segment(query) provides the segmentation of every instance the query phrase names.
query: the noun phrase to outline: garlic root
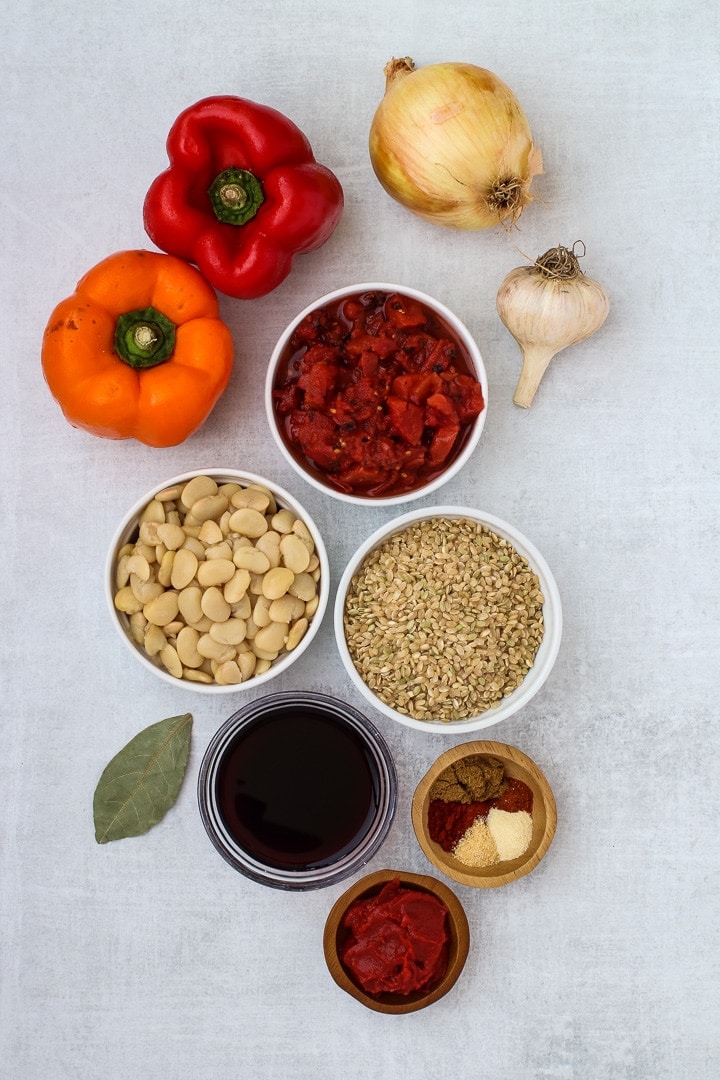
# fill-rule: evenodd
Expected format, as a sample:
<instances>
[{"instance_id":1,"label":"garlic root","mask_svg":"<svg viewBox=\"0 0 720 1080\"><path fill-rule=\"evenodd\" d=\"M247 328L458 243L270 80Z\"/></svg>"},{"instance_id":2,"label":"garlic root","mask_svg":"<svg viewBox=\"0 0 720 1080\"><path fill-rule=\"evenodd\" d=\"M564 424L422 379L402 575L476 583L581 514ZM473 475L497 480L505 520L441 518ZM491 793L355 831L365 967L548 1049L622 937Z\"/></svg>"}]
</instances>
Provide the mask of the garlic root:
<instances>
[{"instance_id":1,"label":"garlic root","mask_svg":"<svg viewBox=\"0 0 720 1080\"><path fill-rule=\"evenodd\" d=\"M516 268L502 282L497 295L497 309L501 320L520 346L523 358L522 370L513 397L514 404L529 409L550 360L562 350L591 336L602 326L609 312L609 299L602 285L584 274L573 250L558 246L539 257L533 265Z\"/></svg>"}]
</instances>

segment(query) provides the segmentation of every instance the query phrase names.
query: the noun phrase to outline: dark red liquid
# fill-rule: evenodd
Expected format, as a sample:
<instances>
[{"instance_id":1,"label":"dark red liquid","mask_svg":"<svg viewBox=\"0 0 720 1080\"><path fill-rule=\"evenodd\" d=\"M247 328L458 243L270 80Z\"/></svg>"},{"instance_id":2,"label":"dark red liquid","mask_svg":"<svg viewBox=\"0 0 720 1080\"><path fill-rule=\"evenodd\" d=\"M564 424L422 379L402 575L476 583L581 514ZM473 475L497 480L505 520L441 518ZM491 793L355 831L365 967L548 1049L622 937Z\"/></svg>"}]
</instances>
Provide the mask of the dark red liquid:
<instances>
[{"instance_id":1,"label":"dark red liquid","mask_svg":"<svg viewBox=\"0 0 720 1080\"><path fill-rule=\"evenodd\" d=\"M248 726L225 754L217 775L217 804L226 828L247 853L265 864L282 869L310 869L327 865L355 847L371 826L377 804L377 771L360 737L351 727L311 706L293 706L291 711L278 710Z\"/></svg>"}]
</instances>

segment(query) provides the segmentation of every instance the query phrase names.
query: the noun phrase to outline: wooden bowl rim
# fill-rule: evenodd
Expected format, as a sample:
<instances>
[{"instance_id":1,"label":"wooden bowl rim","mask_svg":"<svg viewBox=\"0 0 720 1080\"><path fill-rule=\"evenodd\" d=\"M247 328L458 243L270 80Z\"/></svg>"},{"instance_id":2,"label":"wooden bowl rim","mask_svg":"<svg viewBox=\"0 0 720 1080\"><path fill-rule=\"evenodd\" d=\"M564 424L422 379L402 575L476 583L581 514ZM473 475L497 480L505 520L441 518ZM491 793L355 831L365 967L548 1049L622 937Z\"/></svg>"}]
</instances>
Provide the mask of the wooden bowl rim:
<instances>
[{"instance_id":1,"label":"wooden bowl rim","mask_svg":"<svg viewBox=\"0 0 720 1080\"><path fill-rule=\"evenodd\" d=\"M537 764L522 751L511 745L494 741L471 741L451 748L438 757L417 786L412 800L411 813L413 827L418 841L425 855L434 867L458 883L475 888L493 888L503 886L528 874L537 866L546 853L554 837L557 824L557 810L553 792L544 774ZM464 870L458 860L443 852L441 848L430 840L426 832L424 810L428 793L437 776L447 767L460 759L475 754L483 754L504 759L529 774L542 796L545 812L545 827L539 843L532 855L510 871L492 873L487 869L474 871L470 868Z\"/></svg>"},{"instance_id":2,"label":"wooden bowl rim","mask_svg":"<svg viewBox=\"0 0 720 1080\"><path fill-rule=\"evenodd\" d=\"M469 951L470 937L468 920L462 904L452 890L440 880L428 875L421 875L401 870L384 869L367 875L355 883L339 897L329 912L324 929L323 946L326 963L331 976L339 987L371 1010L391 1014L402 1014L417 1011L440 999L454 986L464 966ZM428 993L421 992L401 999L400 995L371 995L357 985L344 968L337 952L337 937L342 917L351 903L394 879L399 879L401 884L427 891L438 897L448 908L451 926L451 940L454 944L448 968L440 983Z\"/></svg>"}]
</instances>

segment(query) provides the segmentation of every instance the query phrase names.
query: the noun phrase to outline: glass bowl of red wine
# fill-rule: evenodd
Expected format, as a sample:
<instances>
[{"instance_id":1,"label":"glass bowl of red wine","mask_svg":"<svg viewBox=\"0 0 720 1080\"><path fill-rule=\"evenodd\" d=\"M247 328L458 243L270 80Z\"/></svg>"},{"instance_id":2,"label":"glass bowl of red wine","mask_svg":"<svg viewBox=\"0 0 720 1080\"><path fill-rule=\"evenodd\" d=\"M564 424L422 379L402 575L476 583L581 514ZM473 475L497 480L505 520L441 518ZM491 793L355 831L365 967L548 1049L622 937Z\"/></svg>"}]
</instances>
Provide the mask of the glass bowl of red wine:
<instances>
[{"instance_id":1,"label":"glass bowl of red wine","mask_svg":"<svg viewBox=\"0 0 720 1080\"><path fill-rule=\"evenodd\" d=\"M212 738L201 764L198 782L198 801L203 824L215 848L230 865L249 878L270 887L287 890L309 890L330 886L354 874L378 852L390 829L397 803L397 774L389 748L376 728L354 707L327 695L303 691L280 693L259 698L232 715Z\"/></svg>"}]
</instances>

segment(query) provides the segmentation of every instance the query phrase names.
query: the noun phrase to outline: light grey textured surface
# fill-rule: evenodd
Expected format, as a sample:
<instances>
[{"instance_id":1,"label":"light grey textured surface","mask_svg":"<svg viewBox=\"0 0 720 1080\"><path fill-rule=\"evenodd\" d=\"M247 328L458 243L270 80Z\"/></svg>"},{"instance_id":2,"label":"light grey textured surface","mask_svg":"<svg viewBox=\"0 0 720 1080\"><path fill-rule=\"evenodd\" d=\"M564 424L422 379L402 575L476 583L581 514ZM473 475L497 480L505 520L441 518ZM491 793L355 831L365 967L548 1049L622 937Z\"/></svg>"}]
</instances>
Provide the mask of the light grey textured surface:
<instances>
[{"instance_id":1,"label":"light grey textured surface","mask_svg":"<svg viewBox=\"0 0 720 1080\"><path fill-rule=\"evenodd\" d=\"M2 16L3 400L3 716L0 762L0 1075L9 1080L227 1080L364 1080L379 1077L713 1080L719 1076L717 686L719 653L718 226L719 33L716 7L698 0L590 4L405 0L356 4L317 0L124 3L18 1ZM558 579L566 630L555 672L531 705L487 734L518 746L541 764L557 796L559 825L550 853L533 874L501 890L457 889L472 925L471 957L453 993L426 1011L402 1018L372 1014L338 990L325 969L321 945L324 920L341 887L294 897L264 889L235 874L211 848L197 813L194 788L200 758L212 732L244 696L209 702L165 686L130 663L109 622L100 585L106 549L119 516L143 491L172 474L199 466L243 467L272 477L302 499L327 536L335 584L350 553L390 513L341 507L298 480L271 444L261 403L264 369L275 339L295 311L333 287L374 277L428 290L455 310L475 334L489 370L490 404L482 445L438 501L476 506L513 522L541 549ZM145 190L165 164L164 138L177 112L201 96L236 93L273 105L293 118L344 184L347 208L336 234L273 294L255 302L222 301L239 353L231 386L197 436L170 451L99 440L68 427L42 382L38 349L48 314L86 269L116 249L149 246L140 216ZM517 91L546 160L535 203L514 233L456 234L423 223L385 197L367 162L366 136L391 55L412 55L419 64L460 58L493 69ZM518 351L494 312L495 291L506 272L549 247L586 243L585 270L606 284L614 306L601 333L554 362L529 413L512 406ZM101 847L92 839L91 796L104 763L142 726L189 708L196 717L189 773L176 808L148 836ZM400 730L372 713L393 748L400 777L400 807L388 841L371 866L428 871L408 817L413 788L450 737ZM361 704L340 667L328 617L312 650L271 689L306 687Z\"/></svg>"}]
</instances>

